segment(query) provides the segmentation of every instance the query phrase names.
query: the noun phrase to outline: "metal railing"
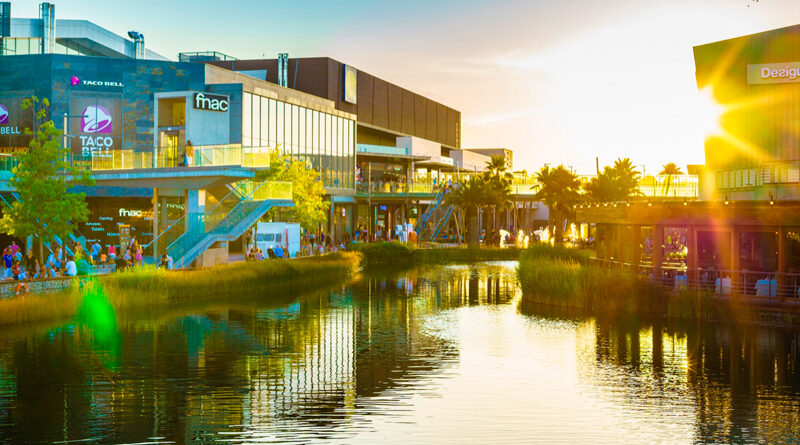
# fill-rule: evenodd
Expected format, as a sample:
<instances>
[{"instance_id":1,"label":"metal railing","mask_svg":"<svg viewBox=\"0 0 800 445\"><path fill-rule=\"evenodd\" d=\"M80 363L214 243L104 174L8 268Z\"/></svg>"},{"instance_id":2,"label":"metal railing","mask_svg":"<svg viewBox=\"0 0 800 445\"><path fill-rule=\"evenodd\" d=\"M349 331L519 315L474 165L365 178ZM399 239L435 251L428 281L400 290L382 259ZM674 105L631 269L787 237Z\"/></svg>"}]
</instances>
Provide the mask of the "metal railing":
<instances>
[{"instance_id":1,"label":"metal railing","mask_svg":"<svg viewBox=\"0 0 800 445\"><path fill-rule=\"evenodd\" d=\"M677 291L683 288L692 291L702 291L714 293L718 296L740 298L757 302L773 302L792 301L800 303L800 273L786 273L771 271L729 270L706 268L689 268L679 265L663 265L657 268L651 264L640 264L636 265L626 262L592 258L592 263L604 268L631 272L669 289Z\"/></svg>"},{"instance_id":2,"label":"metal railing","mask_svg":"<svg viewBox=\"0 0 800 445\"><path fill-rule=\"evenodd\" d=\"M240 166L248 168L269 168L272 147L244 147L238 144L224 145L194 146L194 155L187 166L184 147L161 147L154 149L139 150L129 149L112 150L94 155L70 155L70 162L75 167L94 171L160 168L224 166Z\"/></svg>"}]
</instances>

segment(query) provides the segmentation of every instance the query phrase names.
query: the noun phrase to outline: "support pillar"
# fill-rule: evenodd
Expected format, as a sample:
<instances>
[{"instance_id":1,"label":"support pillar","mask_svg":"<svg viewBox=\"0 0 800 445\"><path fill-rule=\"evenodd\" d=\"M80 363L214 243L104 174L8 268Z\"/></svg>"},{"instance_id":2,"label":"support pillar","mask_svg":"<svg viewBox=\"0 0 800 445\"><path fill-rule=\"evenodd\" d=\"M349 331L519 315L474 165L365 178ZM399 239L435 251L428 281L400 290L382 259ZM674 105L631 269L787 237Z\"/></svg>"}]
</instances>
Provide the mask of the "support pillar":
<instances>
[{"instance_id":1,"label":"support pillar","mask_svg":"<svg viewBox=\"0 0 800 445\"><path fill-rule=\"evenodd\" d=\"M336 240L334 236L335 222L335 211L334 213L335 206L334 202L333 197L331 197L329 213L329 227L328 238L330 238L332 245L336 245Z\"/></svg>"},{"instance_id":2,"label":"support pillar","mask_svg":"<svg viewBox=\"0 0 800 445\"><path fill-rule=\"evenodd\" d=\"M787 270L786 257L786 228L782 226L777 229L778 243L778 257L777 272L778 296L780 301L784 302L784 292L780 292L786 286L786 277L782 274L785 274ZM792 289L792 294L795 292Z\"/></svg>"},{"instance_id":3,"label":"support pillar","mask_svg":"<svg viewBox=\"0 0 800 445\"><path fill-rule=\"evenodd\" d=\"M638 267L640 263L641 259L641 225L630 225L630 257L631 255L630 262L633 268L638 271Z\"/></svg>"},{"instance_id":4,"label":"support pillar","mask_svg":"<svg viewBox=\"0 0 800 445\"><path fill-rule=\"evenodd\" d=\"M693 225L689 225L687 232L687 260L686 258L687 266L687 280L691 283L697 283L698 277L698 256L697 233L697 227Z\"/></svg>"},{"instance_id":5,"label":"support pillar","mask_svg":"<svg viewBox=\"0 0 800 445\"><path fill-rule=\"evenodd\" d=\"M653 272L654 278L662 279L662 274L661 270L664 256L664 245L663 243L664 225L657 225L653 226L652 243Z\"/></svg>"},{"instance_id":6,"label":"support pillar","mask_svg":"<svg viewBox=\"0 0 800 445\"><path fill-rule=\"evenodd\" d=\"M739 261L740 259L740 245L739 241L740 235L740 229L735 226L731 226L731 234L730 249L731 255L729 265L730 263L731 277L731 289L741 289L742 294L745 291L743 283L739 282L741 278L739 273L740 267Z\"/></svg>"},{"instance_id":7,"label":"support pillar","mask_svg":"<svg viewBox=\"0 0 800 445\"><path fill-rule=\"evenodd\" d=\"M160 217L159 210L159 197L158 188L153 187L153 197L152 201L153 205L153 227L152 231L154 239L152 249L153 247L153 256L156 261L156 264L158 264L158 244L159 240L157 238L159 231L159 221Z\"/></svg>"},{"instance_id":8,"label":"support pillar","mask_svg":"<svg viewBox=\"0 0 800 445\"><path fill-rule=\"evenodd\" d=\"M627 240L629 237L629 226L625 225L620 225L616 227L617 258L617 262L624 263L628 262L628 257Z\"/></svg>"},{"instance_id":9,"label":"support pillar","mask_svg":"<svg viewBox=\"0 0 800 445\"><path fill-rule=\"evenodd\" d=\"M185 228L187 231L198 225L200 221L200 217L205 213L205 200L206 202L205 190L187 190L185 193L185 198L186 202L185 211L186 216L185 223Z\"/></svg>"}]
</instances>

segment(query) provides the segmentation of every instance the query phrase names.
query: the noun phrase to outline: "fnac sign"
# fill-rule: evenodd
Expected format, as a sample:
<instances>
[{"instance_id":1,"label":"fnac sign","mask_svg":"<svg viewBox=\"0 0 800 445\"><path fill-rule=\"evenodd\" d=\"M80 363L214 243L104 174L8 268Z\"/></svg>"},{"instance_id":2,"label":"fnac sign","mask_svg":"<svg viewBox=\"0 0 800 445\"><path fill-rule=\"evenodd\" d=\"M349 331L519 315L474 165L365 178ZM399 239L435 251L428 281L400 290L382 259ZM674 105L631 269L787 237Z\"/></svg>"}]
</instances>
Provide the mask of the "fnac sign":
<instances>
[{"instance_id":1,"label":"fnac sign","mask_svg":"<svg viewBox=\"0 0 800 445\"><path fill-rule=\"evenodd\" d=\"M227 112L229 109L229 100L227 96L209 94L205 93L195 93L193 102L195 109L220 112Z\"/></svg>"}]
</instances>

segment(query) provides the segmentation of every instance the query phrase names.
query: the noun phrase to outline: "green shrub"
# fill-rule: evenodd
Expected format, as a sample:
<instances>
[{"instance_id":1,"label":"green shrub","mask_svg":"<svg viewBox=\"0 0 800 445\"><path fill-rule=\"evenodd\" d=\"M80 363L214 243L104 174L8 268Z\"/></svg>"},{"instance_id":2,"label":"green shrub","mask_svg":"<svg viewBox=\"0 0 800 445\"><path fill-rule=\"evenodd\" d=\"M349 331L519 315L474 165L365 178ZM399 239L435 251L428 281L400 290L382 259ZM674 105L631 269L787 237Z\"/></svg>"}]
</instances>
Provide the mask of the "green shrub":
<instances>
[{"instance_id":1,"label":"green shrub","mask_svg":"<svg viewBox=\"0 0 800 445\"><path fill-rule=\"evenodd\" d=\"M588 264L590 255L588 251L571 248L559 245L553 245L542 243L535 243L530 245L527 249L523 250L520 256L521 261L539 258L567 261L572 261L583 265Z\"/></svg>"},{"instance_id":2,"label":"green shrub","mask_svg":"<svg viewBox=\"0 0 800 445\"><path fill-rule=\"evenodd\" d=\"M391 242L361 243L350 243L346 248L352 251L356 251L363 255L362 264L370 266L374 265L391 264L409 264L413 263L414 257L414 247L405 243L395 241Z\"/></svg>"}]
</instances>

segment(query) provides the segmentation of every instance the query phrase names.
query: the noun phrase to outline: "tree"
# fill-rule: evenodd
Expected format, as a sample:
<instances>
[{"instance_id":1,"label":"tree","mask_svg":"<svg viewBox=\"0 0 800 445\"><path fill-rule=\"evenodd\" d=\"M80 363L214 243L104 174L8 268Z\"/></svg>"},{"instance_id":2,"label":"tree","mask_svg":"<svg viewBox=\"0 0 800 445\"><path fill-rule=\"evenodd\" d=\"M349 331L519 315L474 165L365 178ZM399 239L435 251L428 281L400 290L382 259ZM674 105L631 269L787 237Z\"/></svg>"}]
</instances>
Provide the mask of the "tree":
<instances>
[{"instance_id":1,"label":"tree","mask_svg":"<svg viewBox=\"0 0 800 445\"><path fill-rule=\"evenodd\" d=\"M507 208L511 206L511 186L513 179L512 173L508 171L507 165L503 156L493 155L486 163L486 169L483 176L485 182L488 187L487 192L492 201L489 205L495 210L499 207L503 207ZM492 227L496 229L496 218L493 217L492 223Z\"/></svg>"},{"instance_id":2,"label":"tree","mask_svg":"<svg viewBox=\"0 0 800 445\"><path fill-rule=\"evenodd\" d=\"M573 207L581 200L580 189L580 180L576 175L562 165L552 169L547 165L535 174L537 184L532 188L536 191L535 198L545 204L549 210L549 216L548 227L558 243L562 242L563 236L563 223L573 216L574 212Z\"/></svg>"},{"instance_id":3,"label":"tree","mask_svg":"<svg viewBox=\"0 0 800 445\"><path fill-rule=\"evenodd\" d=\"M683 174L680 168L674 163L671 162L664 165L661 172L658 174L667 176L667 178L664 189L664 196L667 197L671 186L672 178L674 176Z\"/></svg>"},{"instance_id":4,"label":"tree","mask_svg":"<svg viewBox=\"0 0 800 445\"><path fill-rule=\"evenodd\" d=\"M10 182L19 195L19 200L10 206L4 205L4 213L0 223L0 231L22 238L37 234L40 240L39 251L40 259L43 255L43 243L52 242L58 237L64 240L76 229L77 223L87 221L89 212L84 193L75 193L70 191L70 185L95 185L89 171L73 167L67 160L68 150L62 143L62 131L56 128L52 120L47 120L49 101L33 96L22 101L22 109L33 113L33 129L26 128L25 133L31 136L28 151L16 154L17 165L12 169Z\"/></svg>"},{"instance_id":5,"label":"tree","mask_svg":"<svg viewBox=\"0 0 800 445\"><path fill-rule=\"evenodd\" d=\"M464 210L466 214L467 243L471 245L479 244L479 227L477 222L478 212L482 207L493 204L496 198L492 195L496 192L491 184L486 181L484 177L476 175L472 175L468 180L458 183L447 192L444 199L444 204L458 207Z\"/></svg>"},{"instance_id":6,"label":"tree","mask_svg":"<svg viewBox=\"0 0 800 445\"><path fill-rule=\"evenodd\" d=\"M278 147L271 154L270 170L261 179L268 179L291 182L292 186L292 199L295 207L280 209L281 217L291 221L297 221L306 231L315 231L319 225L326 220L326 210L330 205L323 200L325 192L319 172L313 169L305 163L288 155L282 155ZM270 210L270 216L276 217L276 210Z\"/></svg>"},{"instance_id":7,"label":"tree","mask_svg":"<svg viewBox=\"0 0 800 445\"><path fill-rule=\"evenodd\" d=\"M612 167L607 166L595 177L586 185L585 189L590 199L600 202L626 201L632 197L640 195L639 186L639 182L641 178L640 174L634 167L629 158L625 158L616 160Z\"/></svg>"}]
</instances>

